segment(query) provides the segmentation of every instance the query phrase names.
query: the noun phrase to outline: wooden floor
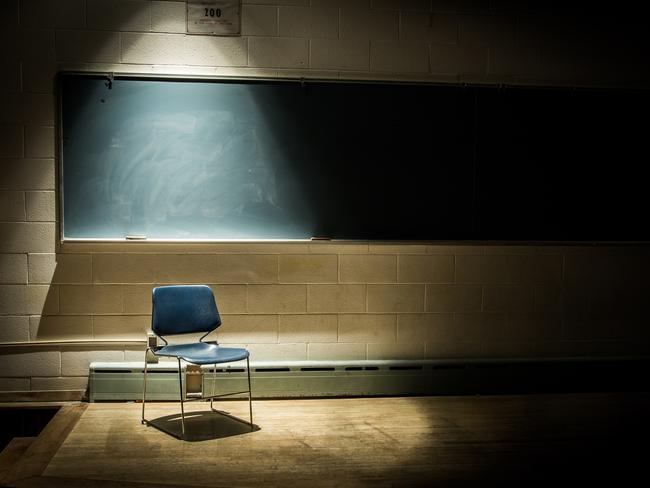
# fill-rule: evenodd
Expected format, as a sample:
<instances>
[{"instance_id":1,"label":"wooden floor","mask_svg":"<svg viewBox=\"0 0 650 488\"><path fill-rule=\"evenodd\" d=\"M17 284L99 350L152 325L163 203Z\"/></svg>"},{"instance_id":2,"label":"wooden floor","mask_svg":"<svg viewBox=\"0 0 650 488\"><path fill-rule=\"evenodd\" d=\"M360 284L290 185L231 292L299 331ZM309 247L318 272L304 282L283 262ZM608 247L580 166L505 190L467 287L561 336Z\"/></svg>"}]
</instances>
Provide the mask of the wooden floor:
<instances>
[{"instance_id":1,"label":"wooden floor","mask_svg":"<svg viewBox=\"0 0 650 488\"><path fill-rule=\"evenodd\" d=\"M243 423L208 411L208 403L189 403L188 441L180 441L157 429L140 424L141 404L89 404L49 461L39 477L16 479L9 486L96 486L267 486L473 486L483 483L507 485L577 482L611 481L624 486L645 469L648 448L650 393L461 397L368 398L356 399L276 400L254 401L255 431ZM177 404L148 403L148 417L168 429L180 429ZM246 420L248 414L246 401L221 402L218 407Z\"/></svg>"}]
</instances>

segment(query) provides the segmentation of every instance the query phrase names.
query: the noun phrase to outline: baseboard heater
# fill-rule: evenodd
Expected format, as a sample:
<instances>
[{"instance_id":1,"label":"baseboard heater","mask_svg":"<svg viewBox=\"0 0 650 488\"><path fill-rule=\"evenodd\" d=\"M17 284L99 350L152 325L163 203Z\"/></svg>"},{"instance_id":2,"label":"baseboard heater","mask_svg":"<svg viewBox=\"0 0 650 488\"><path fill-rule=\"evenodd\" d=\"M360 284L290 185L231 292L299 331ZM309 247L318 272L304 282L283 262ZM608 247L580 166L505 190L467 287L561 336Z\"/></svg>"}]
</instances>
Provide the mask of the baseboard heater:
<instances>
[{"instance_id":1,"label":"baseboard heater","mask_svg":"<svg viewBox=\"0 0 650 488\"><path fill-rule=\"evenodd\" d=\"M399 361L326 361L250 362L253 394L255 398L328 397L407 395L445 395L609 391L647 391L647 376L650 371L650 358L645 357L625 358L574 358L417 360ZM90 364L89 383L89 398L90 402L140 400L142 396L143 362L94 362ZM194 367L182 366L183 393L187 398L212 394L213 379L216 375L214 394L245 390L246 365L226 365ZM148 365L147 398L151 400L177 400L179 395L177 362L161 362Z\"/></svg>"}]
</instances>

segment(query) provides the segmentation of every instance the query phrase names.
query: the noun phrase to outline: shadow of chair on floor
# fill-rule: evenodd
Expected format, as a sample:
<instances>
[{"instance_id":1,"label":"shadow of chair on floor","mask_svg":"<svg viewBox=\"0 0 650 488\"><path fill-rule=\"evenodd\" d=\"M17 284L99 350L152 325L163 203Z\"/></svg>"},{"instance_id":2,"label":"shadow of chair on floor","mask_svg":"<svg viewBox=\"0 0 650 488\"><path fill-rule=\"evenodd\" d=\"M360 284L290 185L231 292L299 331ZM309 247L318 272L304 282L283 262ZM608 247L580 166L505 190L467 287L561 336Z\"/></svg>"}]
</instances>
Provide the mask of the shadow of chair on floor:
<instances>
[{"instance_id":1,"label":"shadow of chair on floor","mask_svg":"<svg viewBox=\"0 0 650 488\"><path fill-rule=\"evenodd\" d=\"M246 421L232 415L227 412L218 410L209 410L207 411L191 411L185 413L185 435L184 440L191 442L213 440L246 434L261 430L259 426L255 425L251 430L251 425ZM147 424L175 437L180 438L182 431L180 412L172 415L168 415L149 420Z\"/></svg>"}]
</instances>

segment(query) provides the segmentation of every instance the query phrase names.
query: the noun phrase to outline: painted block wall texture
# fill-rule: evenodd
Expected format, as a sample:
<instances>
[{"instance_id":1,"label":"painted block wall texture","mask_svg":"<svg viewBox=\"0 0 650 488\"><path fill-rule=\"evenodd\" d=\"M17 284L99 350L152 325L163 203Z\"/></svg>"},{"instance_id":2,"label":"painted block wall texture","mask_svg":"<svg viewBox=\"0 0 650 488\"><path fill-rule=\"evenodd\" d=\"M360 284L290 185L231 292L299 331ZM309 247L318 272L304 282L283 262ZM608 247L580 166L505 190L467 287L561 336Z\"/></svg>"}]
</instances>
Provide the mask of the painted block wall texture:
<instances>
[{"instance_id":1,"label":"painted block wall texture","mask_svg":"<svg viewBox=\"0 0 650 488\"><path fill-rule=\"evenodd\" d=\"M645 247L614 247L356 242L344 243L98 244L58 243L55 74L59 69L167 74L542 84L648 86L647 40L634 15L602 15L597 12L555 11L539 2L443 2L428 0L243 0L241 37L186 36L185 2L160 0L3 0L0 4L0 234L0 343L39 343L33 346L0 346L0 390L60 390L85 388L88 363L93 360L141 360L143 346L124 341L142 340L149 325L151 288L163 284L207 282L214 290L225 321L218 335L222 343L246 345L257 360L344 359L402 359L468 357L513 357L647 354L650 349L650 329L645 325L645 284L650 271L650 250ZM82 341L74 345L47 345L43 341Z\"/></svg>"}]
</instances>

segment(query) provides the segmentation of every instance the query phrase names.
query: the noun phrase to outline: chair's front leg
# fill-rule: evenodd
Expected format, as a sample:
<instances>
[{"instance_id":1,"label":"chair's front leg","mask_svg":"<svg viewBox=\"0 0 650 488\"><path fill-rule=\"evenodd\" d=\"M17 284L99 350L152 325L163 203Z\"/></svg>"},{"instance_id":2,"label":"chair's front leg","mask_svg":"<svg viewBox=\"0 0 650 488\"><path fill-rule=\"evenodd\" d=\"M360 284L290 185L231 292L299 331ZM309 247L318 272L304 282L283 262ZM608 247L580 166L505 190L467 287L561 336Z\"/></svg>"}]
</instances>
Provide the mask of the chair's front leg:
<instances>
[{"instance_id":1,"label":"chair's front leg","mask_svg":"<svg viewBox=\"0 0 650 488\"><path fill-rule=\"evenodd\" d=\"M251 388L250 367L249 358L247 356L247 364L248 382L248 386L249 408L250 422L251 430L255 429L254 428L253 420L252 407L252 393Z\"/></svg>"},{"instance_id":2,"label":"chair's front leg","mask_svg":"<svg viewBox=\"0 0 650 488\"><path fill-rule=\"evenodd\" d=\"M147 355L150 349L147 347L145 351L144 364L143 385L143 389L142 412L142 418L141 423L146 425L145 412L146 399L147 373Z\"/></svg>"},{"instance_id":3,"label":"chair's front leg","mask_svg":"<svg viewBox=\"0 0 650 488\"><path fill-rule=\"evenodd\" d=\"M178 367L179 383L180 395L181 415L182 437L183 439L185 436L185 429L184 416L183 393L182 373L181 366L181 362L180 358L176 358L178 359Z\"/></svg>"}]
</instances>

